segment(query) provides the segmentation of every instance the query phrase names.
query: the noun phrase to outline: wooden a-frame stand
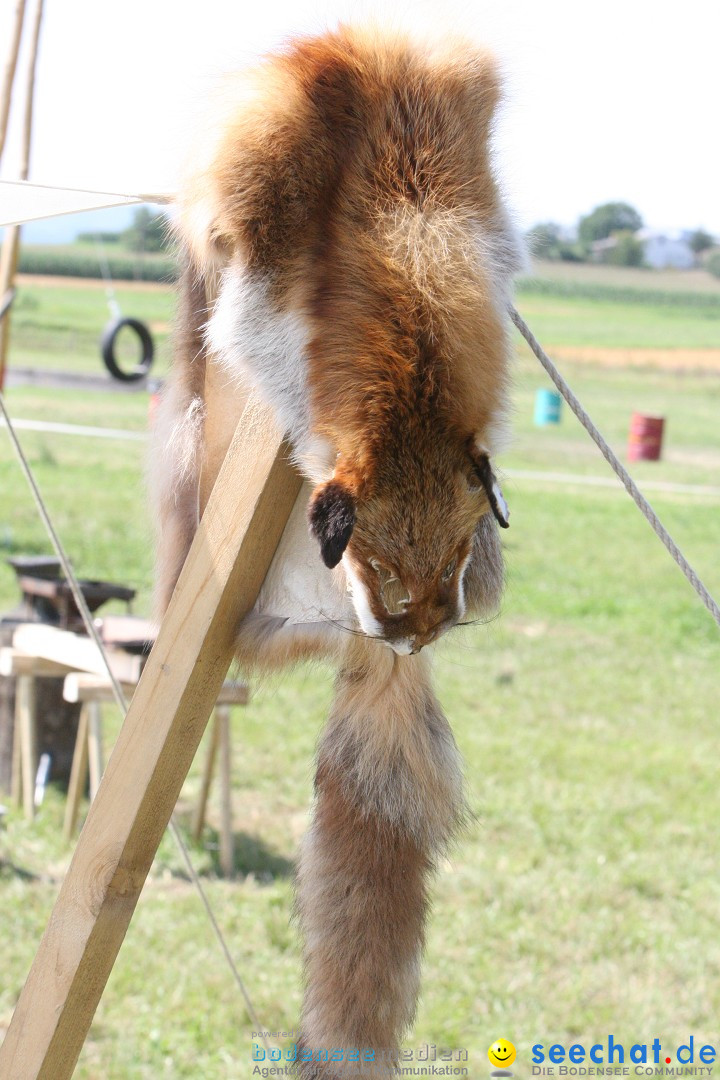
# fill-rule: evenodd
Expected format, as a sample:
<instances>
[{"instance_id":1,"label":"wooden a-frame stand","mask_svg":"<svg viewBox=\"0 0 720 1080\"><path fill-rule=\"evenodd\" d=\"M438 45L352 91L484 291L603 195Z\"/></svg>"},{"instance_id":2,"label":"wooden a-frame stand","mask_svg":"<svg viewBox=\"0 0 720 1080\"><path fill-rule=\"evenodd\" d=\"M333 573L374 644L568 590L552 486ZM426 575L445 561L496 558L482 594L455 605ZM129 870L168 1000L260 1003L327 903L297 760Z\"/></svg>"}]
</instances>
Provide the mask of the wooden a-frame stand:
<instances>
[{"instance_id":1,"label":"wooden a-frame stand","mask_svg":"<svg viewBox=\"0 0 720 1080\"><path fill-rule=\"evenodd\" d=\"M236 430L165 617L83 829L72 860L0 1052L0 1077L12 1080L69 1080L74 1068L162 836L171 815L232 658L234 633L240 619L252 609L298 494L302 477L293 470L269 409L251 396Z\"/></svg>"}]
</instances>

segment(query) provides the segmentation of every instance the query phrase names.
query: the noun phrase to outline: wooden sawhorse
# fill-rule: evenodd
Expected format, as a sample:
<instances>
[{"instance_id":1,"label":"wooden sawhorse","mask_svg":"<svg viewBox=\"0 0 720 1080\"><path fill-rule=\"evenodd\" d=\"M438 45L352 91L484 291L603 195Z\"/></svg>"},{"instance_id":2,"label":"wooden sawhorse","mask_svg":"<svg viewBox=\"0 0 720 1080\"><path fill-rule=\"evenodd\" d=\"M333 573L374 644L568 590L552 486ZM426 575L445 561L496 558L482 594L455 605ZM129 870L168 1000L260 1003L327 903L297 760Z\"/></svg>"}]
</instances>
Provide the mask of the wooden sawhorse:
<instances>
[{"instance_id":1,"label":"wooden sawhorse","mask_svg":"<svg viewBox=\"0 0 720 1080\"><path fill-rule=\"evenodd\" d=\"M301 478L292 465L270 409L252 394L234 435L98 791L0 1051L0 1076L19 1080L70 1080L98 1003L123 940L145 880L232 660L237 623L252 610L300 491Z\"/></svg>"},{"instance_id":2,"label":"wooden sawhorse","mask_svg":"<svg viewBox=\"0 0 720 1080\"><path fill-rule=\"evenodd\" d=\"M26 820L33 821L35 810L35 790L37 767L37 747L35 713L36 679L46 677L62 678L70 669L66 666L34 656L22 655L10 646L0 648L0 676L15 678L15 714L13 736L13 751L11 781L11 799L19 807L23 807Z\"/></svg>"},{"instance_id":3,"label":"wooden sawhorse","mask_svg":"<svg viewBox=\"0 0 720 1080\"><path fill-rule=\"evenodd\" d=\"M67 701L82 703L69 784L63 833L69 841L75 832L81 802L89 772L91 804L96 796L103 770L103 757L101 705L115 701L109 678L85 673L72 673L65 676L64 696ZM195 839L200 839L204 826L208 799L219 746L221 801L220 824L220 866L225 877L232 877L234 869L234 841L232 825L230 707L234 705L247 705L250 691L245 683L225 681L215 704L210 741L203 769L200 791L193 815L192 831ZM131 699L136 686L123 683L123 690L127 699Z\"/></svg>"},{"instance_id":4,"label":"wooden sawhorse","mask_svg":"<svg viewBox=\"0 0 720 1080\"><path fill-rule=\"evenodd\" d=\"M29 623L18 626L13 638L13 646L0 647L0 676L16 678L16 682L11 791L11 796L16 804L23 807L26 820L33 821L35 810L35 791L38 762L37 745L36 700L37 679L51 677L56 678L66 676L81 669L90 671L103 663L90 639L43 624ZM118 678L135 682L139 679L144 659L110 648L108 654L111 665Z\"/></svg>"}]
</instances>

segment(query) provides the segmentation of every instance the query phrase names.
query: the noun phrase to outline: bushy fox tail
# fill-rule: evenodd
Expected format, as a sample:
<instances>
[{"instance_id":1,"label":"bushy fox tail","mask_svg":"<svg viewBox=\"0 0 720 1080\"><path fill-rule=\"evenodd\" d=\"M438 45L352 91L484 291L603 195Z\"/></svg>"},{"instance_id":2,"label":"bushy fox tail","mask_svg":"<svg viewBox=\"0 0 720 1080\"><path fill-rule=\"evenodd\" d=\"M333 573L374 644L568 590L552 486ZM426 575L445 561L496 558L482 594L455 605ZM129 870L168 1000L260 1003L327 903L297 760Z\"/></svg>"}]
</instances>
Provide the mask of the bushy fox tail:
<instances>
[{"instance_id":1,"label":"bushy fox tail","mask_svg":"<svg viewBox=\"0 0 720 1080\"><path fill-rule=\"evenodd\" d=\"M178 311L175 324L173 373L164 390L152 427L151 455L148 461L148 478L156 529L155 615L159 618L164 614L186 557L199 520L199 476L202 463L205 413L205 380L207 359L203 331L207 316L207 300L204 280L186 264L182 272L178 288Z\"/></svg>"},{"instance_id":2,"label":"bushy fox tail","mask_svg":"<svg viewBox=\"0 0 720 1080\"><path fill-rule=\"evenodd\" d=\"M400 1038L414 1017L428 903L428 881L436 857L448 844L464 815L461 768L453 735L431 687L425 656L398 656L373 644L357 641L338 676L333 710L319 747L314 818L302 848L297 883L297 909L305 940L306 995L301 1029L303 1054L313 1053L313 1064L301 1064L299 1074L306 1080L363 1075L361 1063L352 1060L352 1050L373 1049L376 1064L373 1076L392 1076ZM385 1058L387 1072L377 1072L377 1062Z\"/></svg>"}]
</instances>

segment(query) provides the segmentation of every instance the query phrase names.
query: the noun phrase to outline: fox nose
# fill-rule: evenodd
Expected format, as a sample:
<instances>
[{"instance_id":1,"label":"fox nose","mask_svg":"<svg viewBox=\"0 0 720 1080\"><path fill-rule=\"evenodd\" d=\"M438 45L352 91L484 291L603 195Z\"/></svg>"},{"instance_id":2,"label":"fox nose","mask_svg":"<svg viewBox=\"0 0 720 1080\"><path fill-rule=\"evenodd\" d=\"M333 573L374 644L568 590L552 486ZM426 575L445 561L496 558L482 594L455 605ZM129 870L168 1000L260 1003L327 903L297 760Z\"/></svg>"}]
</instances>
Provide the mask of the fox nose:
<instances>
[{"instance_id":1,"label":"fox nose","mask_svg":"<svg viewBox=\"0 0 720 1080\"><path fill-rule=\"evenodd\" d=\"M410 650L410 655L417 655L423 648L434 640L436 635L426 635L419 636L413 640L411 649Z\"/></svg>"},{"instance_id":2,"label":"fox nose","mask_svg":"<svg viewBox=\"0 0 720 1080\"><path fill-rule=\"evenodd\" d=\"M413 645L410 651L410 655L417 655L423 648L434 640L434 636L426 635L428 634L416 637L413 641Z\"/></svg>"},{"instance_id":3,"label":"fox nose","mask_svg":"<svg viewBox=\"0 0 720 1080\"><path fill-rule=\"evenodd\" d=\"M436 640L440 635L444 624L444 620L442 620L422 633L418 633L410 639L412 644L411 655L414 655L420 652L422 648Z\"/></svg>"}]
</instances>

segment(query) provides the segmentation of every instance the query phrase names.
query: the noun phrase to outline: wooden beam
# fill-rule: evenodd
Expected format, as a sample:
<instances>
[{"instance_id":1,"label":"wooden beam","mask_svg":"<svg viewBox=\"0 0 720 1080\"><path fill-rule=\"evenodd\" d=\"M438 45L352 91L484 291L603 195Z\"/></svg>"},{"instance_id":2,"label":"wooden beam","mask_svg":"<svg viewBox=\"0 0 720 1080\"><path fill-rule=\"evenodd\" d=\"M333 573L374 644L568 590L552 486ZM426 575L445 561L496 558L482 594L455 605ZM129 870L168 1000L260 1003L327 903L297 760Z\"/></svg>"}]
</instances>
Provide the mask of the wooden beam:
<instances>
[{"instance_id":1,"label":"wooden beam","mask_svg":"<svg viewBox=\"0 0 720 1080\"><path fill-rule=\"evenodd\" d=\"M25 816L28 821L33 821L35 808L34 803L35 780L37 768L36 690L36 681L32 675L22 675L16 681L16 704L15 727L20 736L22 791L22 797Z\"/></svg>"},{"instance_id":2,"label":"wooden beam","mask_svg":"<svg viewBox=\"0 0 720 1080\"><path fill-rule=\"evenodd\" d=\"M88 756L90 787L90 801L95 800L103 773L102 717L100 703L96 701L89 701L83 707L88 712Z\"/></svg>"},{"instance_id":3,"label":"wooden beam","mask_svg":"<svg viewBox=\"0 0 720 1080\"><path fill-rule=\"evenodd\" d=\"M229 706L218 706L216 710L217 724L219 729L220 755L221 804L220 809L220 864L223 875L229 879L234 875L234 842L232 818L232 770L231 753L230 710Z\"/></svg>"},{"instance_id":4,"label":"wooden beam","mask_svg":"<svg viewBox=\"0 0 720 1080\"><path fill-rule=\"evenodd\" d=\"M31 148L35 85L40 33L43 14L43 0L36 0L35 16L32 22L32 35L30 40L22 139L19 179L28 180ZM0 258L0 296L4 296L13 286L17 266L20 237L20 226L9 226L4 233ZM10 311L0 322L0 393L4 387L4 383L10 332ZM16 18L21 20L24 13L17 10Z\"/></svg>"},{"instance_id":5,"label":"wooden beam","mask_svg":"<svg viewBox=\"0 0 720 1080\"><path fill-rule=\"evenodd\" d=\"M75 831L81 799L84 794L88 771L88 707L81 708L70 776L64 821L63 833L66 840L71 840Z\"/></svg>"},{"instance_id":6,"label":"wooden beam","mask_svg":"<svg viewBox=\"0 0 720 1080\"><path fill-rule=\"evenodd\" d=\"M75 668L68 665L22 653L10 646L0 647L0 676L15 677L26 675L31 675L37 677L62 677Z\"/></svg>"},{"instance_id":7,"label":"wooden beam","mask_svg":"<svg viewBox=\"0 0 720 1080\"><path fill-rule=\"evenodd\" d=\"M111 682L107 676L74 671L66 673L63 686L63 697L67 702L74 703L86 701L113 702L115 699ZM218 696L217 705L246 705L250 698L249 688L246 684L234 681L227 681L223 685ZM128 702L134 693L137 684L122 682L122 688Z\"/></svg>"},{"instance_id":8,"label":"wooden beam","mask_svg":"<svg viewBox=\"0 0 720 1080\"><path fill-rule=\"evenodd\" d=\"M0 160L2 156L8 127L13 85L17 64L25 11L25 0L17 0L15 10L12 35L9 42L8 53L3 74L2 86L0 88Z\"/></svg>"},{"instance_id":9,"label":"wooden beam","mask_svg":"<svg viewBox=\"0 0 720 1080\"><path fill-rule=\"evenodd\" d=\"M39 623L27 623L19 626L13 634L13 647L17 652L63 665L68 670L81 671L106 676L106 665L94 642L88 637ZM121 682L134 683L139 679L145 660L143 656L133 655L109 647L105 650L116 678Z\"/></svg>"},{"instance_id":10,"label":"wooden beam","mask_svg":"<svg viewBox=\"0 0 720 1080\"><path fill-rule=\"evenodd\" d=\"M144 646L148 643L152 644L157 636L158 628L157 623L132 615L122 614L105 616L94 620L101 638L104 644L121 647Z\"/></svg>"},{"instance_id":11,"label":"wooden beam","mask_svg":"<svg viewBox=\"0 0 720 1080\"><path fill-rule=\"evenodd\" d=\"M22 805L23 794L22 785L22 740L20 728L17 719L17 695L16 698L16 708L13 720L13 748L11 782L11 798L13 805L19 809Z\"/></svg>"},{"instance_id":12,"label":"wooden beam","mask_svg":"<svg viewBox=\"0 0 720 1080\"><path fill-rule=\"evenodd\" d=\"M115 698L112 685L107 676L98 675L74 671L66 675L63 684L63 697L66 702L73 703L93 701L98 702L114 702ZM135 691L137 683L120 682L125 699L129 702Z\"/></svg>"},{"instance_id":13,"label":"wooden beam","mask_svg":"<svg viewBox=\"0 0 720 1080\"><path fill-rule=\"evenodd\" d=\"M219 706L232 705L247 705L250 700L250 692L249 688L246 684L235 681L228 680L223 685L218 696L216 704Z\"/></svg>"},{"instance_id":14,"label":"wooden beam","mask_svg":"<svg viewBox=\"0 0 720 1080\"><path fill-rule=\"evenodd\" d=\"M35 101L36 74L39 51L40 34L43 16L44 0L36 0L34 17L31 23L31 34L26 82L25 101L21 147L21 156L19 174L19 180L27 180L29 176L32 139L34 105Z\"/></svg>"},{"instance_id":15,"label":"wooden beam","mask_svg":"<svg viewBox=\"0 0 720 1080\"><path fill-rule=\"evenodd\" d=\"M106 770L33 965L0 1050L0 1075L18 1080L69 1080L153 859L232 658L236 625L253 607L300 488L300 477L291 467L269 409L252 396L242 416Z\"/></svg>"},{"instance_id":16,"label":"wooden beam","mask_svg":"<svg viewBox=\"0 0 720 1080\"><path fill-rule=\"evenodd\" d=\"M219 742L219 720L215 712L211 727L209 740L201 780L201 785L193 816L191 829L193 838L197 841L201 839L205 823L208 800L214 772Z\"/></svg>"}]
</instances>

